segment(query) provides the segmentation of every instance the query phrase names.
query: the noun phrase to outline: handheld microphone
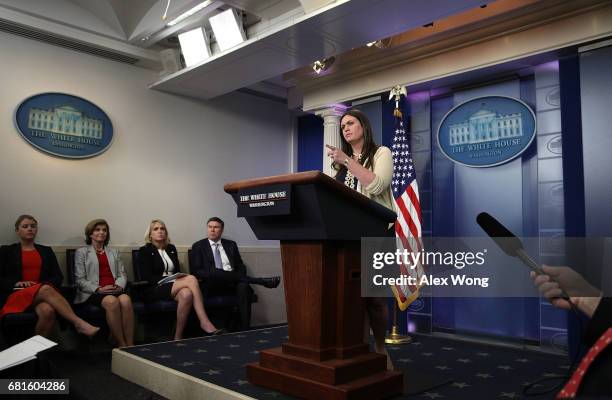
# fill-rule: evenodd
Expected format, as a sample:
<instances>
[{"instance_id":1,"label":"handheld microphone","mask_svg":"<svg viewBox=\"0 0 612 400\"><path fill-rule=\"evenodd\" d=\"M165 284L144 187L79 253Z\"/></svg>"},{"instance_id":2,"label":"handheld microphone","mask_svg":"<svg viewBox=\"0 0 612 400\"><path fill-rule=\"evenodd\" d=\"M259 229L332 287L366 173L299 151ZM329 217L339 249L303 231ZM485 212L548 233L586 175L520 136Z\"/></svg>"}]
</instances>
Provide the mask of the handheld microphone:
<instances>
[{"instance_id":1,"label":"handheld microphone","mask_svg":"<svg viewBox=\"0 0 612 400\"><path fill-rule=\"evenodd\" d=\"M527 253L524 249L523 245L519 238L517 237L503 225L488 213L482 212L477 216L476 220L479 225L495 242L501 249L505 253L510 256L519 258L523 263L538 275L545 273L541 268Z\"/></svg>"},{"instance_id":2,"label":"handheld microphone","mask_svg":"<svg viewBox=\"0 0 612 400\"><path fill-rule=\"evenodd\" d=\"M495 242L501 249L505 253L510 256L519 258L523 263L538 275L545 274L541 267L530 257L524 249L523 245L519 238L517 237L503 225L488 213L482 212L477 216L476 220L479 225ZM559 288L561 291L561 298L567 300L573 308L573 304L569 301L569 297L563 289Z\"/></svg>"}]
</instances>

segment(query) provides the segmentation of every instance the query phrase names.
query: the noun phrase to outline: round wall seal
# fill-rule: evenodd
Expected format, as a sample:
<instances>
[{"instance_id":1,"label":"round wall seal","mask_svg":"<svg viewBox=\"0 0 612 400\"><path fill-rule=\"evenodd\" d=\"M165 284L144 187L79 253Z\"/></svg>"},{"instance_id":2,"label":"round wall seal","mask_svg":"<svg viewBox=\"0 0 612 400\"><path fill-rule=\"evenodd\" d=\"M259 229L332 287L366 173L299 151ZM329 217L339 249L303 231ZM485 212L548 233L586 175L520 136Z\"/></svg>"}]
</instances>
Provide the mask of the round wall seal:
<instances>
[{"instance_id":1,"label":"round wall seal","mask_svg":"<svg viewBox=\"0 0 612 400\"><path fill-rule=\"evenodd\" d=\"M110 147L113 137L113 126L107 114L96 105L80 97L61 93L42 93L27 98L16 109L14 118L17 129L23 138L34 147L46 153L65 158L87 158L101 154Z\"/></svg>"},{"instance_id":2,"label":"round wall seal","mask_svg":"<svg viewBox=\"0 0 612 400\"><path fill-rule=\"evenodd\" d=\"M499 165L509 161L517 157L529 147L535 137L536 129L536 116L530 107L520 100L514 98L501 96L487 96L469 100L458 105L449 111L442 120L439 126L437 134L438 145L444 154L452 161L459 164L472 167L489 167Z\"/></svg>"}]
</instances>

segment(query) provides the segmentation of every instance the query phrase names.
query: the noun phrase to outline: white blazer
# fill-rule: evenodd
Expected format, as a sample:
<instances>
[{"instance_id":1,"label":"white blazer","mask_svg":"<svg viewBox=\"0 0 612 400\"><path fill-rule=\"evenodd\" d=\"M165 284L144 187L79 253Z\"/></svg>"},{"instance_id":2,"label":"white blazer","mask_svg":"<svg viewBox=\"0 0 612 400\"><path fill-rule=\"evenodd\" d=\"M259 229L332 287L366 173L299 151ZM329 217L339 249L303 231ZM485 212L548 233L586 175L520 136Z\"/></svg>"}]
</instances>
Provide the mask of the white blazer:
<instances>
[{"instance_id":1,"label":"white blazer","mask_svg":"<svg viewBox=\"0 0 612 400\"><path fill-rule=\"evenodd\" d=\"M77 292L73 303L77 304L85 302L95 291L99 286L99 265L97 255L92 245L76 249L75 256L74 274L77 287ZM115 279L115 284L125 289L127 282L127 277L124 265L117 250L108 247L104 247L112 274Z\"/></svg>"}]
</instances>

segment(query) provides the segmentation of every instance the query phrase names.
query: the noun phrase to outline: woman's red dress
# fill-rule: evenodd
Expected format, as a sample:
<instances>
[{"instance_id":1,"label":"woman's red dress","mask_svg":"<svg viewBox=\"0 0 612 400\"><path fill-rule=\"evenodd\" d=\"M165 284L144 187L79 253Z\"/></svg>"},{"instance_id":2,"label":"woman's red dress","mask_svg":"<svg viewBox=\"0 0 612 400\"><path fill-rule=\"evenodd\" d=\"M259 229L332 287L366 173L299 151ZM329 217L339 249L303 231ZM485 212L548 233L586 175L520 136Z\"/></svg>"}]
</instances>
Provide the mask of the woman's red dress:
<instances>
[{"instance_id":1,"label":"woman's red dress","mask_svg":"<svg viewBox=\"0 0 612 400\"><path fill-rule=\"evenodd\" d=\"M40 282L35 285L14 291L8 298L2 309L0 311L0 319L2 319L6 314L23 312L31 306L38 291L42 285ZM40 277L40 273L42 262L40 255L37 250L22 250L22 281L29 281L38 282Z\"/></svg>"}]
</instances>

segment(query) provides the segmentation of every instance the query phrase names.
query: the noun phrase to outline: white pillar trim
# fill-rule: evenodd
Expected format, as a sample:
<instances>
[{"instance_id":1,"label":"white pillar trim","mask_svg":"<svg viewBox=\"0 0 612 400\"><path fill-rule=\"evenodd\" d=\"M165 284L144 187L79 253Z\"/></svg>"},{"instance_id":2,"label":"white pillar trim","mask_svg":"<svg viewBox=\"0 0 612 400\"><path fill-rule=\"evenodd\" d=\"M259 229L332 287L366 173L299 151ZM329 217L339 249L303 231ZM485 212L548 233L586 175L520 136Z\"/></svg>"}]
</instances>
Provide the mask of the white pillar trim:
<instances>
[{"instance_id":1,"label":"white pillar trim","mask_svg":"<svg viewBox=\"0 0 612 400\"><path fill-rule=\"evenodd\" d=\"M323 154L323 160L322 171L327 175L333 177L336 171L331 168L331 161L327 154L328 149L324 146L327 144L337 147L341 147L340 128L340 118L347 108L347 107L339 105L335 105L333 106L315 111L315 114L323 118L324 127Z\"/></svg>"}]
</instances>

